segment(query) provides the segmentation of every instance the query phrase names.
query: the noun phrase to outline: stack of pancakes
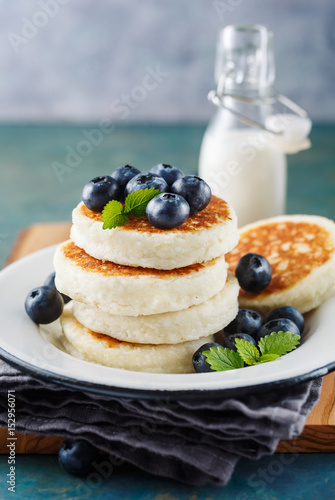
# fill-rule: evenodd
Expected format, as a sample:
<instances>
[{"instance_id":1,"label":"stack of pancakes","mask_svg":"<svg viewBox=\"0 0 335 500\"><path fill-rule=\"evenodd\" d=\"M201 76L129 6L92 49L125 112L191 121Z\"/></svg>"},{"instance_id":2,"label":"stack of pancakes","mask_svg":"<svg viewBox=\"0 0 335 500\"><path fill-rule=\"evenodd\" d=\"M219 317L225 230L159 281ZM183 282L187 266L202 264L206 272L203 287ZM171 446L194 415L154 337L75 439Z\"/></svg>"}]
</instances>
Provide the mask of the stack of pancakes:
<instances>
[{"instance_id":1,"label":"stack of pancakes","mask_svg":"<svg viewBox=\"0 0 335 500\"><path fill-rule=\"evenodd\" d=\"M189 217L187 221L175 229L163 230L153 227L145 217L133 218L123 226L110 230L102 230L101 213L92 212L82 202L74 209L71 239L58 247L55 254L56 285L58 290L74 299L65 307L61 318L67 351L82 359L113 367L139 371L170 373L184 373L193 372L192 355L203 344L214 340L214 334L221 330L235 318L238 310L238 282L232 273L228 272L224 255L235 247L238 241L237 223L235 214L225 201L213 196L208 206L203 210Z\"/></svg>"}]
</instances>

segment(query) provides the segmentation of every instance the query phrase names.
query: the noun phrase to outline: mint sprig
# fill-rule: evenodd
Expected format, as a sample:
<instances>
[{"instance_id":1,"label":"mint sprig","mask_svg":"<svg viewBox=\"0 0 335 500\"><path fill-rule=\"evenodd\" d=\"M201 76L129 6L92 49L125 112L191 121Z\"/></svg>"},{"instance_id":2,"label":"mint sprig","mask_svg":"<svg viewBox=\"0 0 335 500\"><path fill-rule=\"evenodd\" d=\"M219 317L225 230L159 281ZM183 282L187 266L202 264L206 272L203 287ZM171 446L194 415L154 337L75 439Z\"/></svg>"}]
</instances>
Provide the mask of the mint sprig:
<instances>
[{"instance_id":1,"label":"mint sprig","mask_svg":"<svg viewBox=\"0 0 335 500\"><path fill-rule=\"evenodd\" d=\"M126 197L124 206L118 200L112 200L106 204L102 212L103 229L112 229L125 224L129 219L130 215L137 217L141 217L145 215L146 207L149 202L156 196L163 192L153 188L145 189L136 191L131 193Z\"/></svg>"},{"instance_id":2,"label":"mint sprig","mask_svg":"<svg viewBox=\"0 0 335 500\"><path fill-rule=\"evenodd\" d=\"M289 352L295 349L299 342L300 336L289 332L278 331L280 332L274 332L262 338L258 343L258 349L251 343L243 339L236 339L235 344L237 352L220 346L210 348L209 350L203 351L203 355L206 357L206 361L214 371L224 371L244 367L244 363L249 366L256 365L266 362L272 361Z\"/></svg>"}]
</instances>

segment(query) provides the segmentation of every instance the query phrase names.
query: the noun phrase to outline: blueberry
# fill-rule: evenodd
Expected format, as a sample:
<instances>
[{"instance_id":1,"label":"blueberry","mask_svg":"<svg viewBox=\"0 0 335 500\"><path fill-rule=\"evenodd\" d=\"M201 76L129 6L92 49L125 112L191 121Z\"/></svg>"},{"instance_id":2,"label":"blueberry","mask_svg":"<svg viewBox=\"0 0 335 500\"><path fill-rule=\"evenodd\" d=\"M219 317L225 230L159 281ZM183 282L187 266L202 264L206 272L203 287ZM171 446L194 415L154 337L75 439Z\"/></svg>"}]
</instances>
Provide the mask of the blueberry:
<instances>
[{"instance_id":1,"label":"blueberry","mask_svg":"<svg viewBox=\"0 0 335 500\"><path fill-rule=\"evenodd\" d=\"M176 180L180 179L183 175L182 171L175 167L167 164L159 164L155 166L150 170L150 171L164 178L168 185L171 186Z\"/></svg>"},{"instance_id":2,"label":"blueberry","mask_svg":"<svg viewBox=\"0 0 335 500\"><path fill-rule=\"evenodd\" d=\"M256 340L259 341L263 337L272 333L273 332L277 332L281 331L285 332L289 331L291 334L295 334L300 336L300 331L298 327L294 322L289 319L285 318L274 319L266 322L259 330L256 336Z\"/></svg>"},{"instance_id":3,"label":"blueberry","mask_svg":"<svg viewBox=\"0 0 335 500\"><path fill-rule=\"evenodd\" d=\"M61 467L70 474L76 476L83 476L89 473L92 467L92 463L99 457L99 450L86 440L69 438L64 441L59 451L58 460Z\"/></svg>"},{"instance_id":4,"label":"blueberry","mask_svg":"<svg viewBox=\"0 0 335 500\"><path fill-rule=\"evenodd\" d=\"M305 323L303 315L296 309L294 307L288 306L283 306L272 311L268 317L267 320L268 321L279 318L285 318L289 319L295 323L299 329L300 333L302 334L304 329Z\"/></svg>"},{"instance_id":5,"label":"blueberry","mask_svg":"<svg viewBox=\"0 0 335 500\"><path fill-rule=\"evenodd\" d=\"M224 328L225 335L229 334L242 333L246 333L254 337L259 329L264 323L263 318L255 311L247 309L240 309L236 317L229 325Z\"/></svg>"},{"instance_id":6,"label":"blueberry","mask_svg":"<svg viewBox=\"0 0 335 500\"><path fill-rule=\"evenodd\" d=\"M175 181L171 187L171 192L183 196L190 205L190 213L193 214L202 210L207 206L211 199L211 190L208 184L198 176L191 175L187 175Z\"/></svg>"},{"instance_id":7,"label":"blueberry","mask_svg":"<svg viewBox=\"0 0 335 500\"><path fill-rule=\"evenodd\" d=\"M45 286L48 286L57 290L55 283L55 272L53 272L47 277L44 283ZM71 299L70 297L60 292L62 297L63 297L64 304L67 304Z\"/></svg>"},{"instance_id":8,"label":"blueberry","mask_svg":"<svg viewBox=\"0 0 335 500\"><path fill-rule=\"evenodd\" d=\"M124 165L126 166L116 168L112 173L111 176L113 178L117 181L120 186L122 193L123 193L126 186L129 181L136 175L140 173L140 170L129 165Z\"/></svg>"},{"instance_id":9,"label":"blueberry","mask_svg":"<svg viewBox=\"0 0 335 500\"><path fill-rule=\"evenodd\" d=\"M127 184L125 188L124 195L125 199L130 193L143 189L149 189L151 188L158 189L161 191L167 191L168 186L165 180L160 176L152 172L145 173L140 173L134 176Z\"/></svg>"},{"instance_id":10,"label":"blueberry","mask_svg":"<svg viewBox=\"0 0 335 500\"><path fill-rule=\"evenodd\" d=\"M272 274L270 263L268 261L265 257L252 253L247 253L239 261L236 267L235 274L239 282L241 288L248 292L254 293L259 292L268 286L271 280Z\"/></svg>"},{"instance_id":11,"label":"blueberry","mask_svg":"<svg viewBox=\"0 0 335 500\"><path fill-rule=\"evenodd\" d=\"M110 176L100 176L102 177L97 177L88 182L84 187L82 193L82 200L86 207L95 212L101 212L106 204L110 201L115 199L119 201L122 195L122 191L120 186L117 181Z\"/></svg>"},{"instance_id":12,"label":"blueberry","mask_svg":"<svg viewBox=\"0 0 335 500\"><path fill-rule=\"evenodd\" d=\"M214 342L210 342L203 345L195 352L192 359L195 372L200 373L207 372L211 372L216 371L211 369L211 365L206 361L206 357L202 354L204 350L205 351L208 350L212 347L220 347L220 344Z\"/></svg>"},{"instance_id":13,"label":"blueberry","mask_svg":"<svg viewBox=\"0 0 335 500\"><path fill-rule=\"evenodd\" d=\"M160 229L171 229L177 227L187 220L190 211L190 207L184 198L178 195L169 193L164 193L156 196L149 202L146 208L146 214L150 224Z\"/></svg>"},{"instance_id":14,"label":"blueberry","mask_svg":"<svg viewBox=\"0 0 335 500\"><path fill-rule=\"evenodd\" d=\"M256 343L255 339L248 334L244 333L240 332L242 333L237 333L229 335L230 336L225 337L223 345L223 347L225 347L236 352L237 350L235 343L236 339L242 339L249 342L256 347L257 347L257 343Z\"/></svg>"},{"instance_id":15,"label":"blueberry","mask_svg":"<svg viewBox=\"0 0 335 500\"><path fill-rule=\"evenodd\" d=\"M31 290L27 296L25 303L25 309L27 314L36 324L48 324L59 318L63 311L64 303L62 296L57 290L49 286L42 286Z\"/></svg>"}]
</instances>

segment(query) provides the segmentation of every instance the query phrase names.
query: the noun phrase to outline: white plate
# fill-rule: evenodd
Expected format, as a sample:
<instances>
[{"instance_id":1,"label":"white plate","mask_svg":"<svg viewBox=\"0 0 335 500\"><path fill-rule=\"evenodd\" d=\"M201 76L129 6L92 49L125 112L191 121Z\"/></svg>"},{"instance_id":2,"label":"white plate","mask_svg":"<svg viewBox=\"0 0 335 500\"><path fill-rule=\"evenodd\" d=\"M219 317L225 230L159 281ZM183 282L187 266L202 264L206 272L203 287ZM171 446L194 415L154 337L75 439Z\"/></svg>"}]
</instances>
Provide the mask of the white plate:
<instances>
[{"instance_id":1,"label":"white plate","mask_svg":"<svg viewBox=\"0 0 335 500\"><path fill-rule=\"evenodd\" d=\"M335 297L330 299L308 316L302 345L299 348L275 361L246 368L228 371L199 374L153 374L115 369L77 359L57 348L42 336L38 328L25 313L24 304L26 296L32 288L42 285L45 279L53 270L52 263L56 245L34 253L8 266L0 272L0 357L12 365L39 378L66 386L104 394L152 398L162 397L185 398L210 397L221 397L225 395L240 395L277 386L290 385L322 376L335 369L335 336L333 332Z\"/></svg>"}]
</instances>

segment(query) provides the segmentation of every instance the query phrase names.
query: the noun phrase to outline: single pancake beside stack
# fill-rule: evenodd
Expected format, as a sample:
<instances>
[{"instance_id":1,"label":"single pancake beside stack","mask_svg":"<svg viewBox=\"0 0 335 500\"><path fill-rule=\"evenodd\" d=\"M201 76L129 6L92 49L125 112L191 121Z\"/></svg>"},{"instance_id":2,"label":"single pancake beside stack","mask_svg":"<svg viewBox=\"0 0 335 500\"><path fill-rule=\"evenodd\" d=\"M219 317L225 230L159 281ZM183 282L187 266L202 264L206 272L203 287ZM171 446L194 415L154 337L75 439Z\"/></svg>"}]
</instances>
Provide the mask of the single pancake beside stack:
<instances>
[{"instance_id":1,"label":"single pancake beside stack","mask_svg":"<svg viewBox=\"0 0 335 500\"><path fill-rule=\"evenodd\" d=\"M67 350L80 358L112 367L140 371L171 373L182 373L193 372L192 355L201 345L214 339L213 335L232 321L237 314L239 285L233 274L228 272L224 255L236 246L238 239L236 215L226 202L212 195L210 203L205 209L189 217L186 222L174 229L164 230L153 227L145 217L133 218L126 224L110 230L102 230L101 213L92 212L81 203L74 209L71 239L58 247L54 260L57 289L74 299L66 307L61 319Z\"/></svg>"},{"instance_id":2,"label":"single pancake beside stack","mask_svg":"<svg viewBox=\"0 0 335 500\"><path fill-rule=\"evenodd\" d=\"M325 217L308 215L285 215L259 221L240 228L240 242L226 257L230 269L233 273L239 260L245 253L254 253L262 255L268 259L272 269L272 278L270 283L263 291L256 293L249 293L241 289L239 295L240 307L253 309L266 316L274 309L283 306L289 305L298 309L301 313L305 313L317 307L328 298L335 294L335 222Z\"/></svg>"}]
</instances>

